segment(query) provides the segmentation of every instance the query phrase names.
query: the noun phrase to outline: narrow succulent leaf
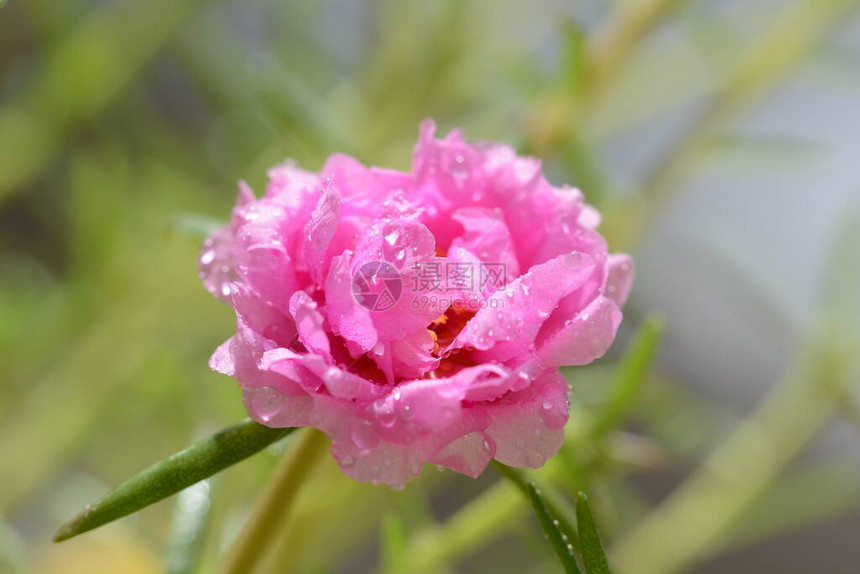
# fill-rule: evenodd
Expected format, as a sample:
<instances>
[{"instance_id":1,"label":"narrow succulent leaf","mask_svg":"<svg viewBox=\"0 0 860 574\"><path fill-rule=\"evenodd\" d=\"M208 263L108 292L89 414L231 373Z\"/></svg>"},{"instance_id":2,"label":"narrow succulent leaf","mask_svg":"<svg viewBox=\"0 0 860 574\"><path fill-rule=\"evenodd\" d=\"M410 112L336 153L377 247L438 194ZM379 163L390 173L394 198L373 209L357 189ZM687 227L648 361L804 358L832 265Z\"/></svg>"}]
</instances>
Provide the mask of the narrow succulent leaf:
<instances>
[{"instance_id":1,"label":"narrow succulent leaf","mask_svg":"<svg viewBox=\"0 0 860 574\"><path fill-rule=\"evenodd\" d=\"M612 574L608 563L586 495L580 491L578 495L577 510L577 521L582 558L587 574Z\"/></svg>"},{"instance_id":2,"label":"narrow succulent leaf","mask_svg":"<svg viewBox=\"0 0 860 574\"><path fill-rule=\"evenodd\" d=\"M247 420L219 432L153 465L130 479L108 494L99 501L86 507L75 517L59 529L54 538L54 542L60 542L130 514L176 493L248 457L283 437L294 429L288 428L271 428Z\"/></svg>"},{"instance_id":3,"label":"narrow succulent leaf","mask_svg":"<svg viewBox=\"0 0 860 574\"><path fill-rule=\"evenodd\" d=\"M643 322L616 371L609 398L589 431L590 439L596 441L618 425L633 406L643 386L644 381L656 354L662 335L664 323L663 319L656 315L651 315Z\"/></svg>"},{"instance_id":4,"label":"narrow succulent leaf","mask_svg":"<svg viewBox=\"0 0 860 574\"><path fill-rule=\"evenodd\" d=\"M550 512L540 492L532 481L526 485L527 492L536 515L546 536L567 574L582 574L574 555L574 549L569 538L561 531L559 522Z\"/></svg>"},{"instance_id":5,"label":"narrow succulent leaf","mask_svg":"<svg viewBox=\"0 0 860 574\"><path fill-rule=\"evenodd\" d=\"M575 524L575 512L564 497L549 485L540 484L528 478L525 471L507 466L496 461L492 461L498 471L512 482L522 491L525 496L529 496L529 484L534 484L541 492L541 498L556 522L558 527L567 539L567 544L571 544L578 551L578 536Z\"/></svg>"}]
</instances>

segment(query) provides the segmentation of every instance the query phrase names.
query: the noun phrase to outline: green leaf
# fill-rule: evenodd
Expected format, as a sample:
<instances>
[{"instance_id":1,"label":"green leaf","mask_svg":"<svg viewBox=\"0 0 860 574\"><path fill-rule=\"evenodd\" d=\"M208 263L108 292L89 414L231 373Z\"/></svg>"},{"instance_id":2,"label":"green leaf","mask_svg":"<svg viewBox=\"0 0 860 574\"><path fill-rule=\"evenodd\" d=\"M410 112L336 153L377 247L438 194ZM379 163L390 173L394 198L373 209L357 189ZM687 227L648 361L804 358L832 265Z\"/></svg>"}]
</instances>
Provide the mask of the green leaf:
<instances>
[{"instance_id":1,"label":"green leaf","mask_svg":"<svg viewBox=\"0 0 860 574\"><path fill-rule=\"evenodd\" d=\"M176 493L252 455L291 432L293 428L271 428L247 420L219 432L153 465L127 481L95 503L87 506L75 517L60 528L54 538L54 542L60 542L130 514Z\"/></svg>"},{"instance_id":2,"label":"green leaf","mask_svg":"<svg viewBox=\"0 0 860 574\"><path fill-rule=\"evenodd\" d=\"M541 497L544 503L554 518L556 525L567 540L566 544L570 544L578 551L578 537L576 528L574 524L575 513L564 497L549 485L539 484L527 477L525 471L505 465L495 460L491 462L501 474L510 480L522 491L525 496L530 496L528 485L532 484L541 491Z\"/></svg>"},{"instance_id":3,"label":"green leaf","mask_svg":"<svg viewBox=\"0 0 860 574\"><path fill-rule=\"evenodd\" d=\"M652 364L661 339L664 325L663 318L652 314L643 322L616 371L609 398L589 430L589 438L596 441L618 425L633 405L640 392L647 374Z\"/></svg>"},{"instance_id":4,"label":"green leaf","mask_svg":"<svg viewBox=\"0 0 860 574\"><path fill-rule=\"evenodd\" d=\"M587 574L611 574L609 567L586 495L580 491L578 495L577 512L577 520L582 558Z\"/></svg>"},{"instance_id":5,"label":"green leaf","mask_svg":"<svg viewBox=\"0 0 860 574\"><path fill-rule=\"evenodd\" d=\"M551 514L540 492L532 481L526 485L527 492L537 517L546 536L564 568L566 574L582 574L574 558L574 549L569 538L561 531L559 521Z\"/></svg>"}]
</instances>

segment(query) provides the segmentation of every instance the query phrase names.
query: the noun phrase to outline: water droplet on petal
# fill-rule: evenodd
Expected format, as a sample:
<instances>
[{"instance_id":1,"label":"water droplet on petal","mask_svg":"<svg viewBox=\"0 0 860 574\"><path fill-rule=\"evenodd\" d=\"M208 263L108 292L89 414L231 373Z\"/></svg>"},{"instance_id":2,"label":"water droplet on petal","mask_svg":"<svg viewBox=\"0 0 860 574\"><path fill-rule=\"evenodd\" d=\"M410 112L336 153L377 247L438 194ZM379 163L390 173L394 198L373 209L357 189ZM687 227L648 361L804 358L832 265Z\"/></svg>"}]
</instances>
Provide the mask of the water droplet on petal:
<instances>
[{"instance_id":1,"label":"water droplet on petal","mask_svg":"<svg viewBox=\"0 0 860 574\"><path fill-rule=\"evenodd\" d=\"M375 448L378 444L380 439L378 434L369 422L370 421L364 421L354 426L350 431L350 438L354 445L360 449L366 451Z\"/></svg>"},{"instance_id":2,"label":"water droplet on petal","mask_svg":"<svg viewBox=\"0 0 860 574\"><path fill-rule=\"evenodd\" d=\"M263 386L252 389L249 395L249 407L252 412L264 422L269 422L284 408L284 396L276 389L271 387Z\"/></svg>"},{"instance_id":3,"label":"water droplet on petal","mask_svg":"<svg viewBox=\"0 0 860 574\"><path fill-rule=\"evenodd\" d=\"M384 239L389 245L394 246L399 238L399 229L394 228L385 235Z\"/></svg>"},{"instance_id":4,"label":"water droplet on petal","mask_svg":"<svg viewBox=\"0 0 860 574\"><path fill-rule=\"evenodd\" d=\"M530 468L538 468L542 466L545 462L545 457L539 453L535 452L527 453L525 458L526 466Z\"/></svg>"},{"instance_id":5,"label":"water droplet on petal","mask_svg":"<svg viewBox=\"0 0 860 574\"><path fill-rule=\"evenodd\" d=\"M351 456L348 455L341 458L340 461L341 466L348 468L351 467L355 464L355 459Z\"/></svg>"}]
</instances>

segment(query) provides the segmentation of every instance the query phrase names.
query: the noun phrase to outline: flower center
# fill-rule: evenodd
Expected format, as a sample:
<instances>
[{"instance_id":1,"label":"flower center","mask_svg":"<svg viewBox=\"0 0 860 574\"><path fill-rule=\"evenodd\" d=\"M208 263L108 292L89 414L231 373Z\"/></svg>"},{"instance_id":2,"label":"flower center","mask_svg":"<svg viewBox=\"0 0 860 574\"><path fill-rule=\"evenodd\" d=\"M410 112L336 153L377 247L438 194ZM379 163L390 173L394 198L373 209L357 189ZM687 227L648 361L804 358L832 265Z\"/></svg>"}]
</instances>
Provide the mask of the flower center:
<instances>
[{"instance_id":1,"label":"flower center","mask_svg":"<svg viewBox=\"0 0 860 574\"><path fill-rule=\"evenodd\" d=\"M441 315L431 323L428 329L435 340L434 348L432 352L433 356L439 358L443 350L452 343L475 313L461 305L455 304L450 307ZM430 378L436 378L448 376L464 367L475 365L468 353L463 353L459 350L455 350L441 358L439 367L426 375Z\"/></svg>"},{"instance_id":2,"label":"flower center","mask_svg":"<svg viewBox=\"0 0 860 574\"><path fill-rule=\"evenodd\" d=\"M439 353L453 342L468 322L476 314L465 307L455 303L446 310L443 314L438 317L430 324L429 329L436 342L433 352L434 356L439 357Z\"/></svg>"}]
</instances>

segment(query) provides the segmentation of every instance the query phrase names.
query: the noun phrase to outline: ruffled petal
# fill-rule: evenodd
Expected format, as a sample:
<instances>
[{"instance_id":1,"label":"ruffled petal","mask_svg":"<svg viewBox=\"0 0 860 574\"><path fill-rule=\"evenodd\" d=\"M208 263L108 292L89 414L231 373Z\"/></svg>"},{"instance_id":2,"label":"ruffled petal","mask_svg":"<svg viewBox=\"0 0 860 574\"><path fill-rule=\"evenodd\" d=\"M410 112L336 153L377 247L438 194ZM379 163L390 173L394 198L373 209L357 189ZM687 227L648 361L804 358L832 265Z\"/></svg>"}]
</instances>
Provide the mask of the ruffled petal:
<instances>
[{"instance_id":1,"label":"ruffled petal","mask_svg":"<svg viewBox=\"0 0 860 574\"><path fill-rule=\"evenodd\" d=\"M357 356L370 350L378 340L378 335L369 309L359 304L355 298L353 289L354 281L351 269L352 253L348 252L333 258L328 277L325 286L326 307L325 312L334 334L341 336L350 344L353 355Z\"/></svg>"},{"instance_id":2,"label":"ruffled petal","mask_svg":"<svg viewBox=\"0 0 860 574\"><path fill-rule=\"evenodd\" d=\"M318 305L305 291L297 291L290 299L290 312L295 321L299 341L311 353L323 356L330 362L332 361L331 349L322 314L317 309Z\"/></svg>"},{"instance_id":3,"label":"ruffled petal","mask_svg":"<svg viewBox=\"0 0 860 574\"><path fill-rule=\"evenodd\" d=\"M608 265L609 269L606 287L606 296L611 299L617 304L619 308L623 307L627 300L631 289L634 276L634 266L632 258L626 254L613 254L608 256Z\"/></svg>"},{"instance_id":4,"label":"ruffled petal","mask_svg":"<svg viewBox=\"0 0 860 574\"><path fill-rule=\"evenodd\" d=\"M608 298L600 296L578 314L567 320L561 328L545 340L538 350L538 355L548 366L567 366L584 365L604 355L613 341L622 317L621 312L615 302Z\"/></svg>"},{"instance_id":5,"label":"ruffled petal","mask_svg":"<svg viewBox=\"0 0 860 574\"><path fill-rule=\"evenodd\" d=\"M449 352L465 348L491 352L476 354L479 358L487 360L504 361L529 351L542 324L558 304L560 299L581 286L592 273L594 265L590 257L576 252L558 257L534 267L506 288L493 294L484 308L480 309L445 351Z\"/></svg>"},{"instance_id":6,"label":"ruffled petal","mask_svg":"<svg viewBox=\"0 0 860 574\"><path fill-rule=\"evenodd\" d=\"M448 254L451 259L460 260L475 267L470 270L470 284L476 292L486 295L509 283L521 273L512 239L504 218L504 212L499 208L469 208L459 210L453 214L453 218L464 226L464 233L453 240ZM462 253L474 254L474 259Z\"/></svg>"},{"instance_id":7,"label":"ruffled petal","mask_svg":"<svg viewBox=\"0 0 860 574\"><path fill-rule=\"evenodd\" d=\"M566 379L555 371L538 378L526 389L517 393L511 393L495 403L490 411L492 418L492 423L485 432L495 442L495 459L504 464L518 467L539 468L560 449L563 439L563 428L569 417L568 387Z\"/></svg>"},{"instance_id":8,"label":"ruffled petal","mask_svg":"<svg viewBox=\"0 0 860 574\"><path fill-rule=\"evenodd\" d=\"M304 228L304 240L303 245L305 262L309 269L313 279L318 282L325 276L330 258L330 253L327 258L328 250L339 224L341 211L341 199L338 193L329 188L324 191L316 208Z\"/></svg>"}]
</instances>

